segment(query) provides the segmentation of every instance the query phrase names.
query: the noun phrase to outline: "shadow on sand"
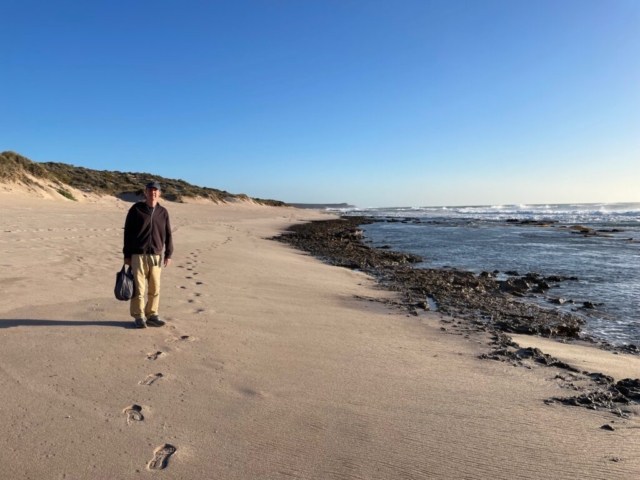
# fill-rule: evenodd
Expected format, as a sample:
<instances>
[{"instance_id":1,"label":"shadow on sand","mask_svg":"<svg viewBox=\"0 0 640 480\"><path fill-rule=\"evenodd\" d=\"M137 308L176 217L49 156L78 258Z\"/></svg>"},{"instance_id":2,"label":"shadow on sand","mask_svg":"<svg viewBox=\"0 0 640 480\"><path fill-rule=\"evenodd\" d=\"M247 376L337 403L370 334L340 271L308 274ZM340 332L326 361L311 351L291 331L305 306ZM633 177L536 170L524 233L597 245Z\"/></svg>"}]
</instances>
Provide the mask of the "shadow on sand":
<instances>
[{"instance_id":1,"label":"shadow on sand","mask_svg":"<svg viewBox=\"0 0 640 480\"><path fill-rule=\"evenodd\" d=\"M0 329L13 327L24 326L28 327L35 326L47 326L51 327L60 326L90 326L117 327L130 329L135 327L133 321L113 321L109 320L103 321L67 320L53 320L31 319L0 319Z\"/></svg>"}]
</instances>

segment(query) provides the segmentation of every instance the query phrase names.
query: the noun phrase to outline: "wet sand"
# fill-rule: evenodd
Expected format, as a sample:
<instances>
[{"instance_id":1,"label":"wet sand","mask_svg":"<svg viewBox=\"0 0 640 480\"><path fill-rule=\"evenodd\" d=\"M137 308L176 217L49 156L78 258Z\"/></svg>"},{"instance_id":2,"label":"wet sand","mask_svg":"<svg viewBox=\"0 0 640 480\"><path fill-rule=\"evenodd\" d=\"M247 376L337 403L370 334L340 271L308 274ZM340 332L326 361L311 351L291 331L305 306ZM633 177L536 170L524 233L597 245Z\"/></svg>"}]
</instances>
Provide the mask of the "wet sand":
<instances>
[{"instance_id":1,"label":"wet sand","mask_svg":"<svg viewBox=\"0 0 640 480\"><path fill-rule=\"evenodd\" d=\"M169 327L134 331L126 304L113 298L114 273L121 268L122 227L129 204L116 200L79 203L2 194L0 198L0 284L5 301L0 306L0 424L4 425L0 443L1 479L127 479L131 478L204 479L300 478L305 479L515 479L593 479L631 477L640 473L640 446L637 416L621 419L608 413L543 403L546 398L569 393L556 382L557 369L546 367L520 368L501 362L479 360L488 340L479 333L467 337L443 330L439 315L422 311L418 316L354 297L393 298L393 293L380 291L372 279L356 271L330 266L280 243L266 240L295 222L327 216L316 212L241 204L223 206L166 204L173 220L175 249L173 265L163 272L161 311ZM588 356L594 367L613 368L620 373L633 370L635 358L616 354L614 367L607 365L614 354ZM587 348L555 344L554 357L571 359ZM601 430L603 424L614 425L615 431Z\"/></svg>"}]
</instances>

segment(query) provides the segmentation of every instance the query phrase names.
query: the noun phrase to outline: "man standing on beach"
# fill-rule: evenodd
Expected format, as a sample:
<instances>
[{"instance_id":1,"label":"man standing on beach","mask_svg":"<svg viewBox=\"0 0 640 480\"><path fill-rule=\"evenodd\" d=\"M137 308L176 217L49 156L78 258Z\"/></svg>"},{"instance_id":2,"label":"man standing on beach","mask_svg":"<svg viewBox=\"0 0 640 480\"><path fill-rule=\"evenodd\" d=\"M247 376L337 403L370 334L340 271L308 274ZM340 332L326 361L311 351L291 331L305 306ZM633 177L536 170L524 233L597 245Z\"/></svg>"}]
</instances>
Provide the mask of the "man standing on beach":
<instances>
[{"instance_id":1,"label":"man standing on beach","mask_svg":"<svg viewBox=\"0 0 640 480\"><path fill-rule=\"evenodd\" d=\"M168 211L158 203L162 188L158 182L151 182L146 185L145 194L146 200L134 204L127 214L124 231L124 263L132 267L134 278L135 292L130 304L130 314L135 320L135 327L144 329L148 326L159 327L165 325L158 314L160 287L161 265L169 267L173 250L172 235ZM147 301L145 307L145 293L147 293ZM164 249L164 261L161 260Z\"/></svg>"}]
</instances>

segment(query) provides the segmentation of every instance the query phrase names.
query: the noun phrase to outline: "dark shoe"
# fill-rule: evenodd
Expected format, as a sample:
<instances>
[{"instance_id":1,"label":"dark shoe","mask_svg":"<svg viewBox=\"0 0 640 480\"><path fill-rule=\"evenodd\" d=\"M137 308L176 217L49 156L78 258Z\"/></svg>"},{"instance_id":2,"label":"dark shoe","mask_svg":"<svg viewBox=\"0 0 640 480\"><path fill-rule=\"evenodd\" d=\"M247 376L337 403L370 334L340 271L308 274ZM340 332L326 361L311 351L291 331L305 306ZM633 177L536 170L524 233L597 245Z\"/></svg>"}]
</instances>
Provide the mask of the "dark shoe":
<instances>
[{"instance_id":1,"label":"dark shoe","mask_svg":"<svg viewBox=\"0 0 640 480\"><path fill-rule=\"evenodd\" d=\"M143 317L139 318L136 318L134 322L135 322L135 327L138 328L142 329L143 328L147 328L147 323L145 318Z\"/></svg>"},{"instance_id":2,"label":"dark shoe","mask_svg":"<svg viewBox=\"0 0 640 480\"><path fill-rule=\"evenodd\" d=\"M159 316L155 315L154 316L150 316L147 320L147 325L151 327L161 327L165 325L166 323L165 321L161 320Z\"/></svg>"}]
</instances>

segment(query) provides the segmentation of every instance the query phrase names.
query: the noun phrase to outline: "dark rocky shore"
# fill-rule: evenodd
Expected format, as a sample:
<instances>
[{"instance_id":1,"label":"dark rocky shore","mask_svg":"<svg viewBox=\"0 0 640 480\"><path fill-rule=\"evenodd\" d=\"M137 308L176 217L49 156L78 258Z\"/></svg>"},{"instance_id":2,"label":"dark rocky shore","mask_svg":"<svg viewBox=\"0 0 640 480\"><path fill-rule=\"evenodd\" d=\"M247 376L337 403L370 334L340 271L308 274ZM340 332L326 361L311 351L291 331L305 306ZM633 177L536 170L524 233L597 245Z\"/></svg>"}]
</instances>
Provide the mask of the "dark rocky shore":
<instances>
[{"instance_id":1,"label":"dark rocky shore","mask_svg":"<svg viewBox=\"0 0 640 480\"><path fill-rule=\"evenodd\" d=\"M456 269L411 268L412 264L423 262L422 258L415 255L373 248L365 244L359 226L374 221L364 217L346 217L339 220L318 221L291 227L287 234L275 238L308 252L331 264L364 271L373 275L388 289L400 292L410 312L430 308L429 299L433 300L440 313L457 318L463 318L480 325L490 326L505 332L578 338L583 318L578 316L518 300L529 292L545 293L556 283L577 279L555 276L545 277L532 273L521 276L516 272L509 272L513 276L506 281L498 281L495 277L496 273L484 272L477 276L470 272Z\"/></svg>"},{"instance_id":2,"label":"dark rocky shore","mask_svg":"<svg viewBox=\"0 0 640 480\"><path fill-rule=\"evenodd\" d=\"M536 349L520 348L508 334L515 333L538 335L564 340L581 340L597 344L602 348L638 354L638 348L634 345L618 347L603 343L581 333L580 327L584 322L584 317L552 308L546 308L521 298L531 293L545 297L547 291L560 282L578 280L574 277L544 276L534 273L504 272L510 277L506 280L498 280L495 272L482 272L479 276L467 271L450 268L431 269L412 267L424 260L415 255L371 247L365 243L360 226L377 221L366 217L344 217L340 219L319 221L291 226L285 234L273 238L311 254L330 264L363 271L375 277L382 288L399 292L401 300L384 302L405 310L412 316L434 308L443 315L442 322L462 334L485 332L491 336L490 350L480 358L502 361L529 368L532 363L556 367L565 370L567 374L557 376L561 387L581 392L578 396L556 398L548 401L597 409L606 409L622 416L626 414L623 407L640 401L640 380L625 379L616 383L611 377L598 373L583 372ZM588 309L594 306L586 302L581 308Z\"/></svg>"}]
</instances>

